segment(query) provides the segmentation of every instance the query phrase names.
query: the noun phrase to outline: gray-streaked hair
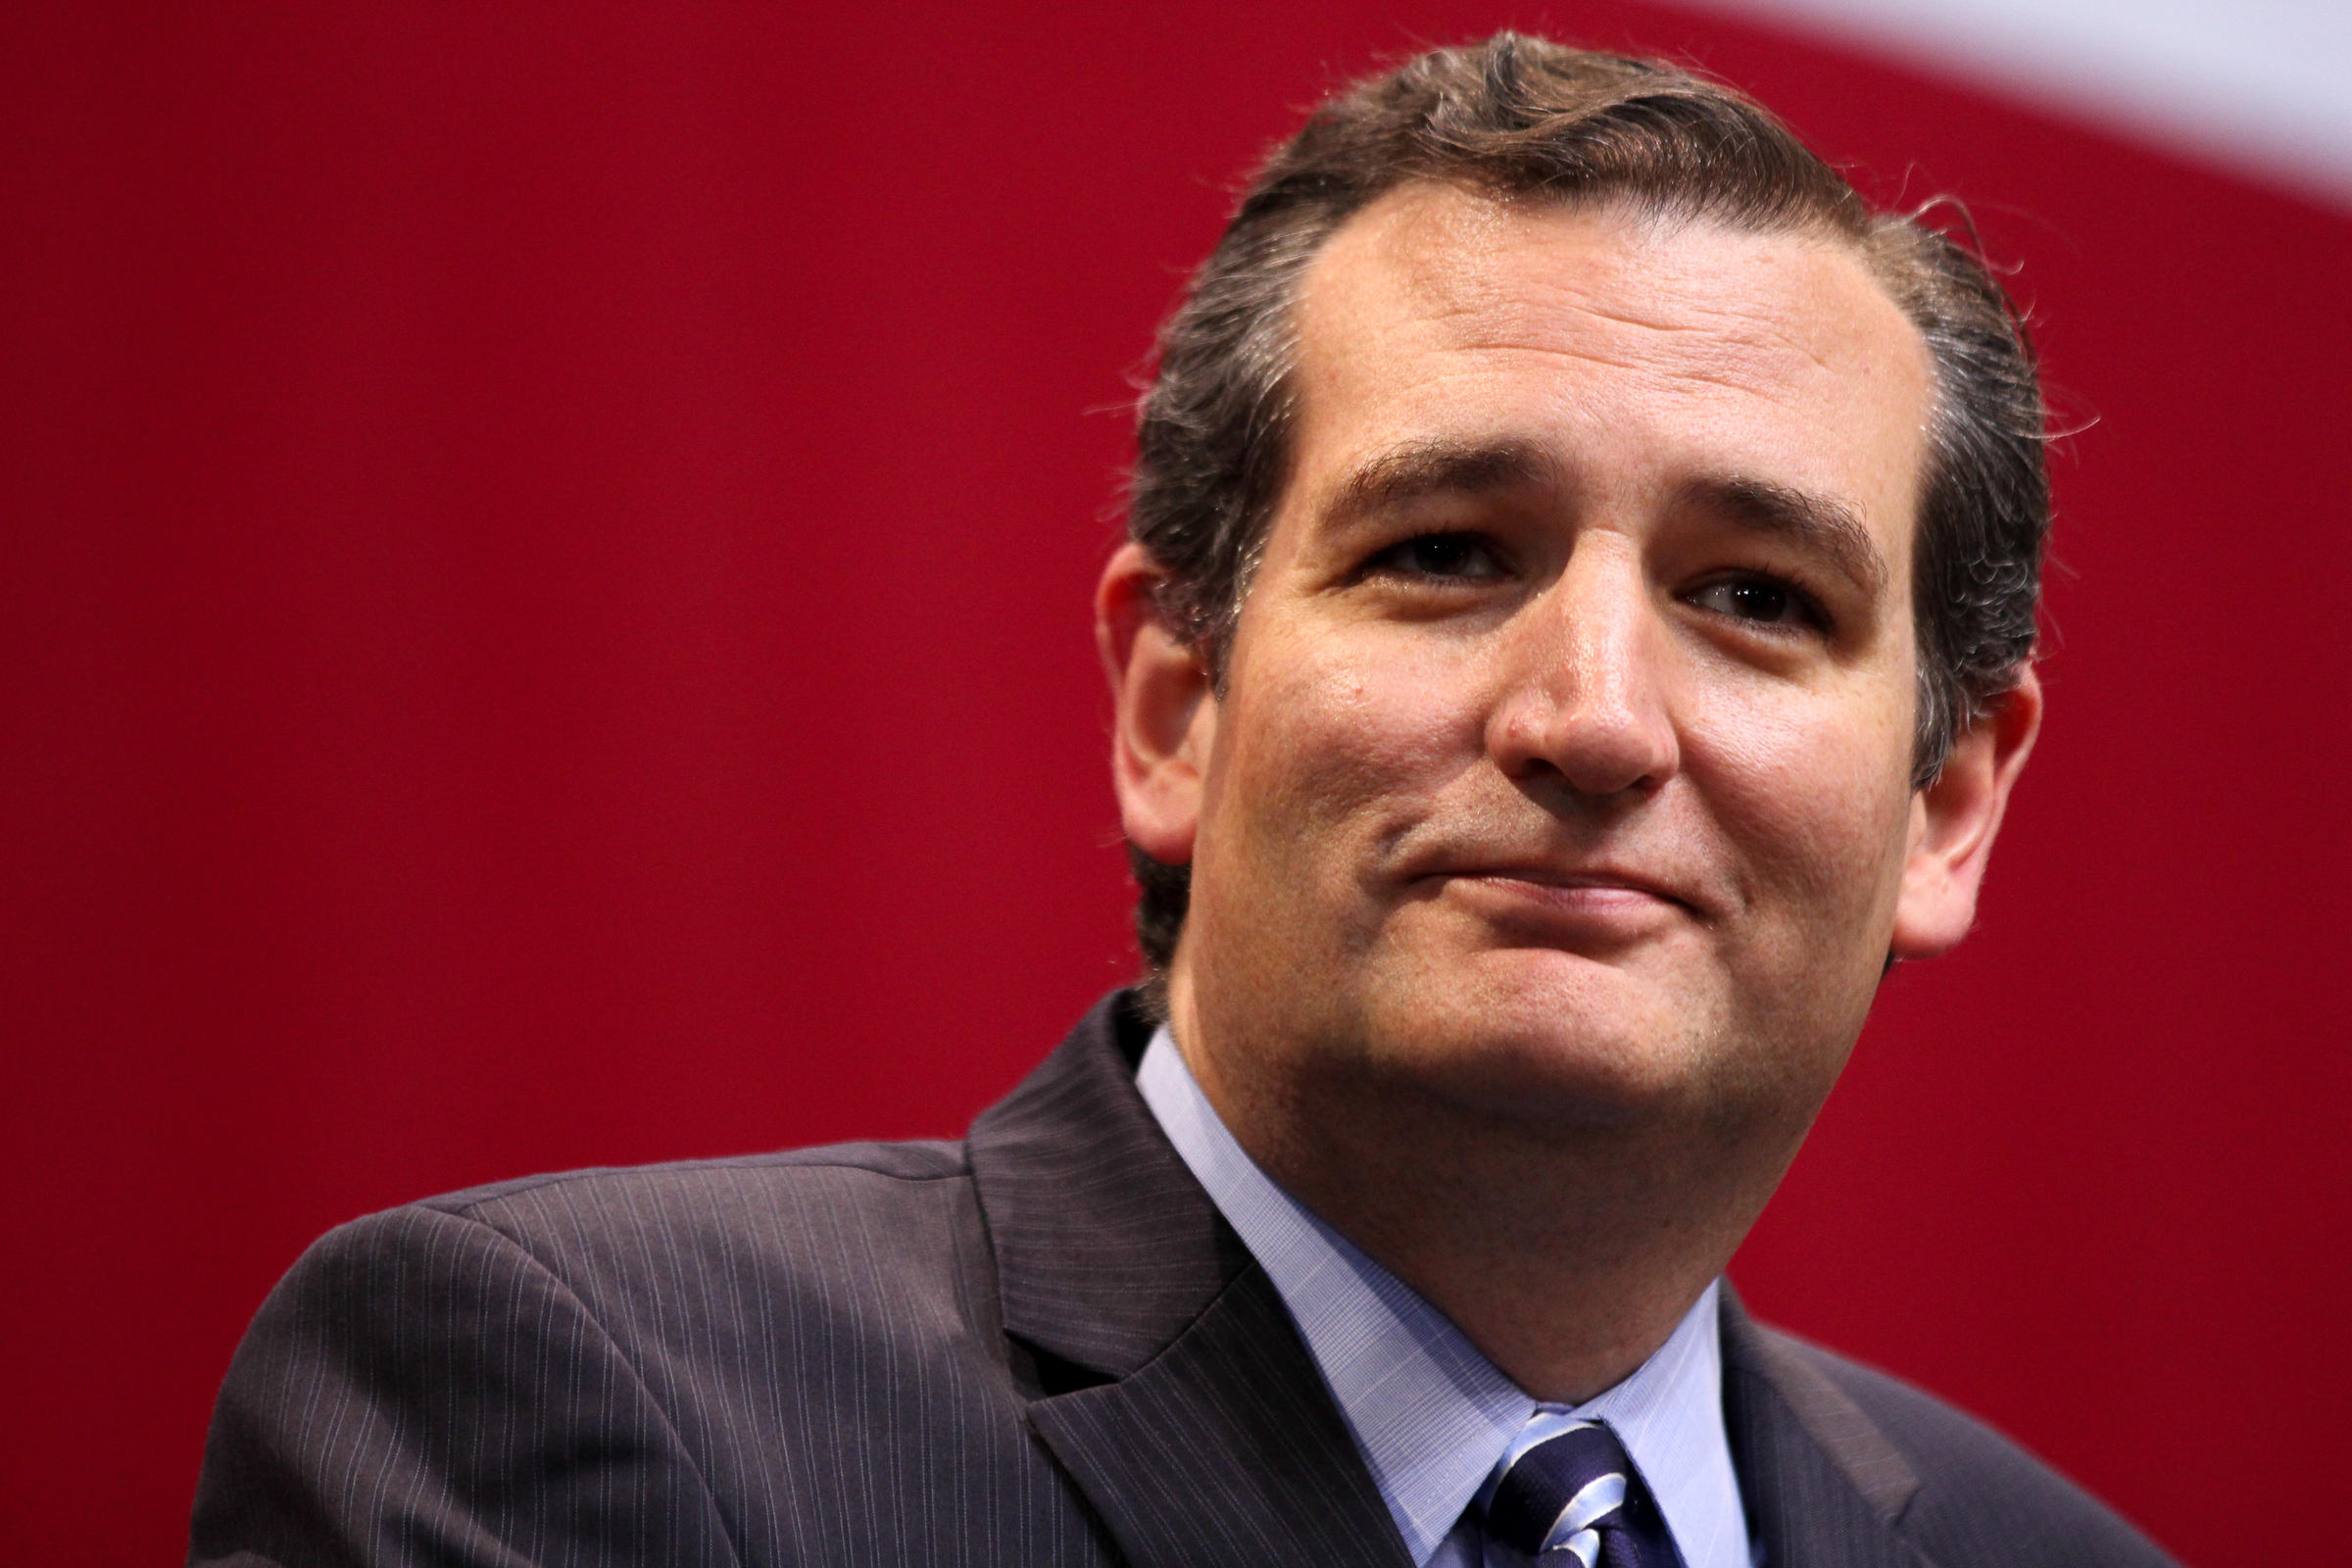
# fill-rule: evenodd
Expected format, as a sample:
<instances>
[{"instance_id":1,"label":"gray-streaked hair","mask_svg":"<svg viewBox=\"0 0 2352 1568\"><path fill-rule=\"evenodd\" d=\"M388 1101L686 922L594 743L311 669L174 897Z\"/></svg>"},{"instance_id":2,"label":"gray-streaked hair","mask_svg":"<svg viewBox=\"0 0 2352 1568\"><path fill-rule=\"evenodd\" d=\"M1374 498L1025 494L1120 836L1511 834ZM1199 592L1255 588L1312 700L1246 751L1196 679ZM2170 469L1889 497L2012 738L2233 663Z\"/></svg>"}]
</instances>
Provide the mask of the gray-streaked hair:
<instances>
[{"instance_id":1,"label":"gray-streaked hair","mask_svg":"<svg viewBox=\"0 0 2352 1568\"><path fill-rule=\"evenodd\" d=\"M1913 215L1877 212L1771 113L1734 90L1663 63L1591 52L1506 31L1477 45L1432 51L1332 97L1264 164L1159 338L1156 374L1141 404L1128 530L1163 576L1158 609L1176 633L1201 650L1221 690L1226 648L1289 469L1297 292L1311 262L1348 219L1398 185L1428 179L1504 197L1613 204L1757 232L1812 231L1843 237L1926 340L1935 369L1935 405L1912 581L1919 666L1913 779L1923 787L1939 773L1957 733L2014 685L2032 655L2049 502L2044 457L2046 416L2033 347L2003 289L1975 252ZM1170 962L1189 902L1189 867L1159 863L1132 849L1140 947L1156 970Z\"/></svg>"}]
</instances>

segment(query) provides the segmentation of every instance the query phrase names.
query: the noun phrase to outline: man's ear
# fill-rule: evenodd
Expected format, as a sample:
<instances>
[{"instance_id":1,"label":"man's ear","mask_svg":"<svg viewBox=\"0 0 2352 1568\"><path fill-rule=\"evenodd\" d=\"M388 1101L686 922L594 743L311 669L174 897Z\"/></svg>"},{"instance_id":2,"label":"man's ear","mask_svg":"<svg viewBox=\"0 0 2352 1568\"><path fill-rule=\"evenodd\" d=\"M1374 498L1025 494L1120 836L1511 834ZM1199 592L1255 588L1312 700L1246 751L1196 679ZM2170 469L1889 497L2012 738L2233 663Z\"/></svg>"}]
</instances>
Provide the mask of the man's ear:
<instances>
[{"instance_id":1,"label":"man's ear","mask_svg":"<svg viewBox=\"0 0 2352 1568\"><path fill-rule=\"evenodd\" d=\"M2028 666L2019 681L1993 708L1959 735L1941 774L1913 798L1908 849L1890 944L1893 958L1928 957L1947 952L1961 941L1972 924L1989 854L2011 791L2033 748L2044 704L2036 675Z\"/></svg>"},{"instance_id":2,"label":"man's ear","mask_svg":"<svg viewBox=\"0 0 2352 1568\"><path fill-rule=\"evenodd\" d=\"M1165 864L1190 864L1201 805L1202 771L1215 729L1216 706L1204 662L1198 651L1178 638L1159 610L1157 594L1164 578L1139 545L1125 544L1106 564L1096 598L1096 638L1114 699L1113 770L1126 839L1144 854Z\"/></svg>"}]
</instances>

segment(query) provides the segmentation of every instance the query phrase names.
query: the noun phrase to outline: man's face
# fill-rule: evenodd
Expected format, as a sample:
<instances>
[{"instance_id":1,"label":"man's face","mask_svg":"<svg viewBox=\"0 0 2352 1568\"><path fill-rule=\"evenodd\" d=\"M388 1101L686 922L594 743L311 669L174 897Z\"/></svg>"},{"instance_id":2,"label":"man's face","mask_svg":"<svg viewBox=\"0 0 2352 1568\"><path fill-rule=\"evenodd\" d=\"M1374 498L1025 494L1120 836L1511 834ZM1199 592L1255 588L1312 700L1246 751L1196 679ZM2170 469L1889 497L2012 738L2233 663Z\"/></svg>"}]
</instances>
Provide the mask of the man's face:
<instances>
[{"instance_id":1,"label":"man's face","mask_svg":"<svg viewBox=\"0 0 2352 1568\"><path fill-rule=\"evenodd\" d=\"M1847 247L1827 238L1754 234L1411 185L1348 222L1311 269L1300 293L1294 463L1228 652L1226 686L1189 709L1180 749L1189 774L1146 850L1194 863L1191 911L1170 983L1179 1031L1214 1054L1211 1079L1301 1084L1336 1073L1405 1079L1461 1106L1557 1128L1666 1111L1735 1130L1759 1118L1801 1132L1850 1050L1898 928L1933 814L1911 789L1914 695L1911 543L1933 392L1925 345Z\"/></svg>"}]
</instances>

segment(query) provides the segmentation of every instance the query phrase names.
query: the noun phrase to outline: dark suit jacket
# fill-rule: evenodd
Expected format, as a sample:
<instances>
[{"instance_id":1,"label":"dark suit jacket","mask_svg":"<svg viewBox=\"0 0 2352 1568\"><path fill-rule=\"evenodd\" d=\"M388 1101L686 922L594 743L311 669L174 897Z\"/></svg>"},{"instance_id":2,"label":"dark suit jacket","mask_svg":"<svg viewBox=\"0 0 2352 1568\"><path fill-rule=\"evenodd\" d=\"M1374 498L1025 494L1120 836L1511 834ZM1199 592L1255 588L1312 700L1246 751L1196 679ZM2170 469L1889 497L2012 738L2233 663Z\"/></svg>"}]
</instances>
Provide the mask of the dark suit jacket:
<instances>
[{"instance_id":1,"label":"dark suit jacket","mask_svg":"<svg viewBox=\"0 0 2352 1568\"><path fill-rule=\"evenodd\" d=\"M729 1160L535 1178L453 1195L356 1221L319 1241L266 1302L230 1367L209 1439L193 1523L192 1561L246 1564L955 1564L1405 1566L1404 1550L1353 1443L1275 1291L1160 1133L1131 1081L1149 1028L1124 996L1109 999L963 1142L849 1146ZM2000 1438L1911 1389L1757 1326L1727 1298L1723 1327L1727 1425L1752 1526L1773 1566L2160 1564L2156 1549L2094 1502Z\"/></svg>"}]
</instances>

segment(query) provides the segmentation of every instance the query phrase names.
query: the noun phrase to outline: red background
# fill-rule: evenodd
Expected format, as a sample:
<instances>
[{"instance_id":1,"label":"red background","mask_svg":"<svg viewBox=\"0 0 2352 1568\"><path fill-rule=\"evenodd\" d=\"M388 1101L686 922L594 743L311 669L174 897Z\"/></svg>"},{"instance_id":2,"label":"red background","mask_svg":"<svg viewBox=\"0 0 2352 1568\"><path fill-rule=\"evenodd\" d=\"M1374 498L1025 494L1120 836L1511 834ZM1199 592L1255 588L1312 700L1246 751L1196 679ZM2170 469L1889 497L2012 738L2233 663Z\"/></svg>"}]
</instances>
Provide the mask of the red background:
<instances>
[{"instance_id":1,"label":"red background","mask_svg":"<svg viewBox=\"0 0 2352 1568\"><path fill-rule=\"evenodd\" d=\"M1998 856L1983 930L1961 956L1898 975L1811 1148L1734 1273L1762 1312L1915 1378L1994 1419L2205 1565L2269 1561L2335 1546L2348 1376L2345 986L2348 567L2339 467L2352 401L2352 218L1815 45L1627 2L1538 12L1462 0L1381 17L1356 4L1210 0L1174 9L435 7L14 8L0 34L0 1544L13 1561L130 1564L177 1553L209 1399L245 1318L312 1235L359 1212L487 1177L878 1134L954 1134L1133 965L1086 597L1113 536L1129 374L1250 158L1325 87L1391 52L1509 23L1695 59L1759 93L1888 193L1967 195L2034 312L2068 416L2098 422L2062 449L2050 723Z\"/></svg>"}]
</instances>

